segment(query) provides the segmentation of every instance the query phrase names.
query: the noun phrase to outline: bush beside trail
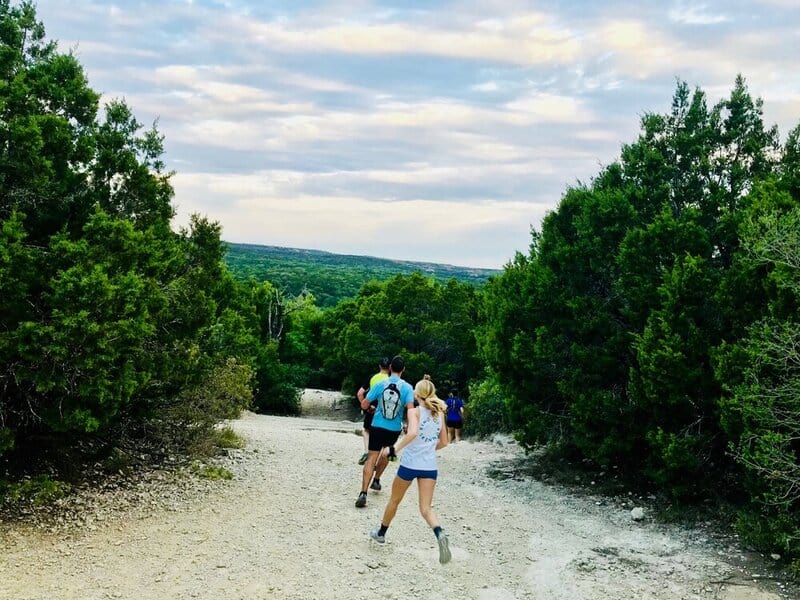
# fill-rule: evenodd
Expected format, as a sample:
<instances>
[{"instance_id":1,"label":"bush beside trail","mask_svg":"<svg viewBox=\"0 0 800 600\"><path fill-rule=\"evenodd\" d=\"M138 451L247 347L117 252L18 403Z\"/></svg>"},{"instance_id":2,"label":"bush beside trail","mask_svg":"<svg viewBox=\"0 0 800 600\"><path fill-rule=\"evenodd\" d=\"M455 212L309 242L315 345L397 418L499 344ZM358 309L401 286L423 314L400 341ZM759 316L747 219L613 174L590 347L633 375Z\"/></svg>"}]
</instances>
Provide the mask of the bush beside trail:
<instances>
[{"instance_id":1,"label":"bush beside trail","mask_svg":"<svg viewBox=\"0 0 800 600\"><path fill-rule=\"evenodd\" d=\"M187 228L175 233L171 228L173 190L163 160L163 138L155 127L143 128L124 101L111 100L100 115L100 94L91 89L75 55L59 53L56 43L48 41L31 2L0 2L0 252L0 480L0 495L43 498L61 489L53 480L78 476L83 464L110 458L115 450L136 454L163 455L171 451L194 452L206 445L216 423L254 404L282 412L296 412L296 392L275 350L289 328L285 314L288 301L266 282L236 283L225 267L219 225L195 215Z\"/></svg>"},{"instance_id":2,"label":"bush beside trail","mask_svg":"<svg viewBox=\"0 0 800 600\"><path fill-rule=\"evenodd\" d=\"M800 310L798 213L800 195L800 126L781 145L776 128L764 125L761 100L753 99L740 76L729 96L710 108L704 93L679 82L669 113L643 115L639 139L623 147L619 160L605 167L590 183L571 187L534 235L528 255L518 254L501 276L489 282L486 292L486 322L481 337L482 356L506 393L512 426L527 447L556 442L561 450L599 466L616 466L625 477L666 493L680 503L716 497L743 507L740 525L744 538L761 548L800 561L797 524L800 520L800 461L798 453L796 342Z\"/></svg>"}]
</instances>

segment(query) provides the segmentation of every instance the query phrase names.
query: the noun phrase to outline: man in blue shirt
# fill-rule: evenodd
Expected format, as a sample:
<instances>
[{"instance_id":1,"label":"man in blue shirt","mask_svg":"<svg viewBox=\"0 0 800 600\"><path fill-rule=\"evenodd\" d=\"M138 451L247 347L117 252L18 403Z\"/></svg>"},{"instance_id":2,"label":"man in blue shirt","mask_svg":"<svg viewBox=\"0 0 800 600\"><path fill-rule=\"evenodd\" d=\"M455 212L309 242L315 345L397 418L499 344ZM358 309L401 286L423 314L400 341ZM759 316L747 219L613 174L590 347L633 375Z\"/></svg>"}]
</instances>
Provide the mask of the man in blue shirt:
<instances>
[{"instance_id":1,"label":"man in blue shirt","mask_svg":"<svg viewBox=\"0 0 800 600\"><path fill-rule=\"evenodd\" d=\"M395 356L390 363L390 376L370 388L366 397L369 402L378 401L371 427L368 446L368 457L363 467L361 491L355 503L356 508L366 507L368 486L377 491L381 489L380 476L387 465L387 458L381 455L382 448L392 447L398 438L401 430L404 412L408 410L408 421L418 418L416 411L410 410L414 405L414 394L413 387L401 378L405 368L404 359L400 356Z\"/></svg>"}]
</instances>

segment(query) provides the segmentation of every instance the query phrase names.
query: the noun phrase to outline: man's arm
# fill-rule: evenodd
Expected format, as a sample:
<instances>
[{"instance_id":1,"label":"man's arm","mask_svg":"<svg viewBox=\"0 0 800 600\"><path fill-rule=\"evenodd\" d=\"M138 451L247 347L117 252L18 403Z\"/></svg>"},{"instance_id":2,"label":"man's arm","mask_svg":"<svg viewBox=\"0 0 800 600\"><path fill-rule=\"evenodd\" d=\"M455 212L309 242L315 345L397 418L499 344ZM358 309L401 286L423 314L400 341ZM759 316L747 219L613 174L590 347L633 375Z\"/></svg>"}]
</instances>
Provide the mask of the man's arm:
<instances>
[{"instance_id":1,"label":"man's arm","mask_svg":"<svg viewBox=\"0 0 800 600\"><path fill-rule=\"evenodd\" d=\"M379 400L379 389L383 389L382 388L381 384L377 384L371 387L370 387L366 395L367 400L371 402Z\"/></svg>"},{"instance_id":2,"label":"man's arm","mask_svg":"<svg viewBox=\"0 0 800 600\"><path fill-rule=\"evenodd\" d=\"M357 396L362 410L368 410L369 404L369 400L367 400L366 395L368 390L366 390L363 386L358 389Z\"/></svg>"},{"instance_id":3,"label":"man's arm","mask_svg":"<svg viewBox=\"0 0 800 600\"><path fill-rule=\"evenodd\" d=\"M408 425L407 433L394 445L395 453L397 452L406 446L417 437L419 429L419 410L415 407L414 407L413 402L406 405L406 409ZM387 456L390 449L386 449Z\"/></svg>"}]
</instances>

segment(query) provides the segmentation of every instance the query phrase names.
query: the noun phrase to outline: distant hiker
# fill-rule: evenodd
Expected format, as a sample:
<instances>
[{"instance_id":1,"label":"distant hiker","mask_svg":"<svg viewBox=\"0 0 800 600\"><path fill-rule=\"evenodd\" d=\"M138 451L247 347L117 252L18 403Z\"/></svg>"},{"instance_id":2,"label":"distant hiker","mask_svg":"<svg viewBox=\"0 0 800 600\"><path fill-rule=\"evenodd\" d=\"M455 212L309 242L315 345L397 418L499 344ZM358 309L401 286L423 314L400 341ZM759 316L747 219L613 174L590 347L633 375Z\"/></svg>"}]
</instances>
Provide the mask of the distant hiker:
<instances>
[{"instance_id":1,"label":"distant hiker","mask_svg":"<svg viewBox=\"0 0 800 600\"><path fill-rule=\"evenodd\" d=\"M439 563L444 564L450 561L451 557L448 538L441 527L437 516L432 509L432 501L438 473L436 451L448 445L448 438L444 423L445 403L437 397L434 384L428 379L424 379L415 385L414 395L419 402L419 407L409 411L409 424L408 433L394 446L383 451L382 454L402 452L398 469L392 487L391 496L385 509L381 523L370 532L370 537L378 543L385 544L385 535L406 492L415 478L417 478L420 514L432 529L436 537L439 549Z\"/></svg>"},{"instance_id":2,"label":"distant hiker","mask_svg":"<svg viewBox=\"0 0 800 600\"><path fill-rule=\"evenodd\" d=\"M387 465L388 458L380 451L391 446L396 442L401 430L403 415L406 410L413 408L414 396L413 387L401 378L405 365L403 358L397 355L390 361L390 376L370 387L366 397L369 402L378 401L371 426L368 444L368 457L363 467L361 491L354 505L360 508L366 506L368 487L377 491L381 490L380 477Z\"/></svg>"},{"instance_id":3,"label":"distant hiker","mask_svg":"<svg viewBox=\"0 0 800 600\"><path fill-rule=\"evenodd\" d=\"M364 452L358 461L358 465L362 465L366 462L368 455L368 449L369 433L377 402L371 403L365 399L366 394L371 387L389 376L390 361L388 357L383 357L379 363L379 372L371 376L370 379L364 382L357 392L357 396L364 414L362 433L364 448Z\"/></svg>"},{"instance_id":4,"label":"distant hiker","mask_svg":"<svg viewBox=\"0 0 800 600\"><path fill-rule=\"evenodd\" d=\"M461 431L463 427L463 422L464 402L451 391L446 401L447 408L446 423L450 442L457 442L461 440Z\"/></svg>"}]
</instances>

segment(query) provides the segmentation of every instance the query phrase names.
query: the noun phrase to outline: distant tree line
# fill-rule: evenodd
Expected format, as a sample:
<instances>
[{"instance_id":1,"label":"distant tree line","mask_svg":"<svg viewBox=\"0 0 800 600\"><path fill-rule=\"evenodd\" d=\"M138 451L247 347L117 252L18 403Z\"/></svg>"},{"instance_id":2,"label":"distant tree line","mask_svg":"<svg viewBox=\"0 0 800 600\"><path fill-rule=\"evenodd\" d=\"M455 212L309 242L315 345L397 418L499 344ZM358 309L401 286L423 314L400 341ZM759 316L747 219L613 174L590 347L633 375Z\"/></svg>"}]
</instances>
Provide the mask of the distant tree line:
<instances>
[{"instance_id":1,"label":"distant tree line","mask_svg":"<svg viewBox=\"0 0 800 600\"><path fill-rule=\"evenodd\" d=\"M399 274L408 275L417 272L434 278L442 283L453 279L479 287L491 276L498 274L499 270L485 269L428 263L413 262L363 256L342 255L319 251L230 243L226 255L226 263L236 278L243 280L254 279L260 281L267 280L291 297L306 293L313 295L316 305L322 308L332 308L341 301L356 296L363 285L371 281L383 281Z\"/></svg>"}]
</instances>

